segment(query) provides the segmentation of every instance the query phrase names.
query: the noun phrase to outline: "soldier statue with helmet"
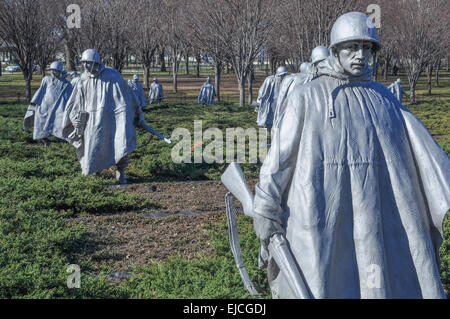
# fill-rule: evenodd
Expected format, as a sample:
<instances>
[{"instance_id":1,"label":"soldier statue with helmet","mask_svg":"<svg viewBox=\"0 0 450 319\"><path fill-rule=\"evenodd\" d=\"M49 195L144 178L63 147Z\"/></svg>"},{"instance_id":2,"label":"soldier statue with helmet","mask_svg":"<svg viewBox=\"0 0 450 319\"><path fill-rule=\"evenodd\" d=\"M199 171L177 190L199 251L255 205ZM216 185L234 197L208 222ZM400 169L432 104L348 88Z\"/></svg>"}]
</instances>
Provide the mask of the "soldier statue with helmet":
<instances>
[{"instance_id":1,"label":"soldier statue with helmet","mask_svg":"<svg viewBox=\"0 0 450 319\"><path fill-rule=\"evenodd\" d=\"M275 75L267 77L262 86L260 87L257 101L256 102L257 106L258 114L257 122L259 126L267 128L270 134L274 121L274 117L277 107L277 101L281 86L284 80L288 75L288 71L285 66L280 66L277 70Z\"/></svg>"},{"instance_id":2,"label":"soldier statue with helmet","mask_svg":"<svg viewBox=\"0 0 450 319\"><path fill-rule=\"evenodd\" d=\"M36 92L33 97L24 119L24 129L28 131L33 129L33 139L38 140L43 139L45 147L50 143L49 137L52 135L63 140L62 127L63 117L67 102L72 92L72 84L65 79L63 65L61 62L56 61L51 64L49 68L51 75L43 78L40 88Z\"/></svg>"},{"instance_id":3,"label":"soldier statue with helmet","mask_svg":"<svg viewBox=\"0 0 450 319\"><path fill-rule=\"evenodd\" d=\"M83 52L81 61L84 67L84 71L68 102L64 122L64 135L76 149L81 166L83 175L93 174L116 165L117 169L116 177L119 184L126 184L127 182L124 170L128 165L128 157L136 148L136 133L134 122L143 118L142 111L136 98L119 72L113 68L105 67L101 61L99 53L93 49L89 49Z\"/></svg>"},{"instance_id":4,"label":"soldier statue with helmet","mask_svg":"<svg viewBox=\"0 0 450 319\"><path fill-rule=\"evenodd\" d=\"M133 79L128 81L128 85L133 92L136 96L142 109L146 107L147 105L146 97L145 92L139 80L139 76L140 75L136 74L133 77Z\"/></svg>"},{"instance_id":5,"label":"soldier statue with helmet","mask_svg":"<svg viewBox=\"0 0 450 319\"><path fill-rule=\"evenodd\" d=\"M425 127L385 86L372 80L372 70L369 63L381 47L375 26L364 13L350 12L338 18L331 31L330 56L318 70L317 78L306 84L296 84L288 91L285 110L273 131L272 145L262 167L253 202L254 229L261 242L260 265L268 267L269 283L276 298L417 298L445 298L438 267L439 248L443 239L442 223L450 205L450 160ZM272 245L272 238L286 238L290 258L280 259ZM294 288L292 278L298 278L304 293L300 296ZM285 269L296 269L296 276Z\"/></svg>"},{"instance_id":6,"label":"soldier statue with helmet","mask_svg":"<svg viewBox=\"0 0 450 319\"><path fill-rule=\"evenodd\" d=\"M76 149L78 158L80 162L83 175L98 173L113 166L117 166L116 178L119 185L128 184L124 170L128 167L129 156L137 147L137 138L135 124L156 135L170 144L170 141L147 125L141 107L142 102L139 101L119 72L112 68L104 66L97 51L93 49L89 49L83 52L81 61L84 67L84 71L68 102L64 119L64 135L67 139Z\"/></svg>"},{"instance_id":7,"label":"soldier statue with helmet","mask_svg":"<svg viewBox=\"0 0 450 319\"><path fill-rule=\"evenodd\" d=\"M328 48L324 46L319 46L312 50L311 58L311 62L305 62L301 64L300 69L300 73L292 74L287 76L283 82L281 87L277 102L277 106L273 122L275 126L281 117L284 112L286 106L285 101L290 89L297 85L297 86L306 84L313 80L317 77L318 71L320 69L324 66L325 62L329 57L330 53Z\"/></svg>"}]
</instances>

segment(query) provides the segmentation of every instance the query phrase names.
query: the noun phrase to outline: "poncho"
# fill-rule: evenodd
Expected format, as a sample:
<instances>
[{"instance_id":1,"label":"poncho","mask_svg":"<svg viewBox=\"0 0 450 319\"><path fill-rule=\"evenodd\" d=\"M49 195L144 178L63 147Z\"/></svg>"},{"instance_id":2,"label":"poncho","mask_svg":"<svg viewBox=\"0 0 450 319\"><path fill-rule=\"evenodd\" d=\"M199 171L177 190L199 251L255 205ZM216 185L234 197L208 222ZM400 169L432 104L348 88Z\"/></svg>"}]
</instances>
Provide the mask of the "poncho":
<instances>
[{"instance_id":1,"label":"poncho","mask_svg":"<svg viewBox=\"0 0 450 319\"><path fill-rule=\"evenodd\" d=\"M214 103L214 101L216 97L216 92L213 84L211 83L204 83L199 94L198 99L198 103L209 105L215 104Z\"/></svg>"},{"instance_id":2,"label":"poncho","mask_svg":"<svg viewBox=\"0 0 450 319\"><path fill-rule=\"evenodd\" d=\"M52 135L61 139L64 139L62 132L63 128L63 118L67 102L72 92L72 86L68 81L63 78L58 78L51 76L46 76L43 79L40 87L31 100L31 104L35 104L37 107L30 107L24 119L24 129L28 131L34 126L34 130L33 137L35 140L47 138Z\"/></svg>"},{"instance_id":3,"label":"poncho","mask_svg":"<svg viewBox=\"0 0 450 319\"><path fill-rule=\"evenodd\" d=\"M163 87L162 87L161 83L159 83L153 82L151 85L149 98L150 100L150 104L153 104L154 102L158 102L164 99Z\"/></svg>"},{"instance_id":4,"label":"poncho","mask_svg":"<svg viewBox=\"0 0 450 319\"><path fill-rule=\"evenodd\" d=\"M288 75L283 79L276 102L276 105L273 117L273 125L276 126L279 120L282 116L284 112L286 107L286 103L285 103L287 95L288 95L292 88L297 87L297 85L303 85L311 81L313 78L312 74L308 73L298 73L296 74L292 74Z\"/></svg>"},{"instance_id":5,"label":"poncho","mask_svg":"<svg viewBox=\"0 0 450 319\"><path fill-rule=\"evenodd\" d=\"M143 108L147 106L146 95L141 83L137 81L129 80L128 83L128 85L130 88L134 93L141 107Z\"/></svg>"},{"instance_id":6,"label":"poncho","mask_svg":"<svg viewBox=\"0 0 450 319\"><path fill-rule=\"evenodd\" d=\"M442 222L450 206L450 161L447 155L435 141L422 123L384 86L371 80L370 72L359 78L347 77L330 70L321 70L318 78L305 85L296 84L287 97L286 109L275 131L271 148L261 170L260 181L256 188L254 211L261 218L254 221L257 234L262 228L261 220L269 219L282 225L297 263L303 274L308 288L314 298L445 298L439 274L439 250L443 236ZM275 297L288 298L294 297L284 276L270 260L268 271L269 281Z\"/></svg>"},{"instance_id":7,"label":"poncho","mask_svg":"<svg viewBox=\"0 0 450 319\"><path fill-rule=\"evenodd\" d=\"M130 155L136 148L136 133L134 125L134 120L140 109L138 101L119 72L111 68L105 68L103 64L97 77L91 77L87 73L83 73L68 102L64 124L64 135L76 148L83 175L94 174L119 163L124 157ZM81 138L75 134L74 123L81 111L88 113L86 126Z\"/></svg>"},{"instance_id":8,"label":"poncho","mask_svg":"<svg viewBox=\"0 0 450 319\"><path fill-rule=\"evenodd\" d=\"M401 102L402 102L402 97L407 94L404 90L400 84L401 83L396 82L392 84L388 87L388 88L395 97Z\"/></svg>"},{"instance_id":9,"label":"poncho","mask_svg":"<svg viewBox=\"0 0 450 319\"><path fill-rule=\"evenodd\" d=\"M271 127L274 122L274 117L277 106L277 99L283 79L280 77L272 76L266 77L266 79L261 87L260 87L258 95L257 103L259 107L257 122L258 125L264 127ZM288 74L285 78L292 78Z\"/></svg>"}]
</instances>

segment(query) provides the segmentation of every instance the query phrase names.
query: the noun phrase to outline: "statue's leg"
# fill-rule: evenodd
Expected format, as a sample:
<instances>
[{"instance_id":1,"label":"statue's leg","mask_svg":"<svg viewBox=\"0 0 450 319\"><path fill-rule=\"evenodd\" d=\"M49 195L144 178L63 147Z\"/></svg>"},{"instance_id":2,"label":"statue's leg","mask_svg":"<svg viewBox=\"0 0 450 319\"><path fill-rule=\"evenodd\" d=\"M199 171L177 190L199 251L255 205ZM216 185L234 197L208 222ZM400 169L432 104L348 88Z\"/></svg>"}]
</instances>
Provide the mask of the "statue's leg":
<instances>
[{"instance_id":1,"label":"statue's leg","mask_svg":"<svg viewBox=\"0 0 450 319\"><path fill-rule=\"evenodd\" d=\"M49 138L44 138L43 141L45 147L49 147L51 142Z\"/></svg>"},{"instance_id":2,"label":"statue's leg","mask_svg":"<svg viewBox=\"0 0 450 319\"><path fill-rule=\"evenodd\" d=\"M124 170L128 167L129 163L129 159L128 156L125 156L125 157L121 159L117 165L116 179L119 185L126 185L128 184Z\"/></svg>"}]
</instances>

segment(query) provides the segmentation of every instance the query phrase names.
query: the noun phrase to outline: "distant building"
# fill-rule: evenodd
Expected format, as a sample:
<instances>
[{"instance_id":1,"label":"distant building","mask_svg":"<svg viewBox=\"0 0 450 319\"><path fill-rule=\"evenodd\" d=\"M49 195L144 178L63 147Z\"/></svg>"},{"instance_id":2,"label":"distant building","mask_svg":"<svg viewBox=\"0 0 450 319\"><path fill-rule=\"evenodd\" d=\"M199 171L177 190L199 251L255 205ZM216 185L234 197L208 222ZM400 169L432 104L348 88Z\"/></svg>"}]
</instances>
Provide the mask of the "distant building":
<instances>
[{"instance_id":1,"label":"distant building","mask_svg":"<svg viewBox=\"0 0 450 319\"><path fill-rule=\"evenodd\" d=\"M17 57L13 51L11 45L4 41L1 41L0 44L0 62L17 63Z\"/></svg>"}]
</instances>

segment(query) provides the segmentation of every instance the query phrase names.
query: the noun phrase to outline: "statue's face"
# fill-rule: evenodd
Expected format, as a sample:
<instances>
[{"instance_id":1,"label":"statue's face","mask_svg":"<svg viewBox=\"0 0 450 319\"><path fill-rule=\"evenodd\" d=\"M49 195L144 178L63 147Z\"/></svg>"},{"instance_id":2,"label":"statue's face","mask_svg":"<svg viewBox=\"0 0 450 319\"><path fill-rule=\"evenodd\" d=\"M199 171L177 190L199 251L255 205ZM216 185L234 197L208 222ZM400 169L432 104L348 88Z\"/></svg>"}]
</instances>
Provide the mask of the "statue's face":
<instances>
[{"instance_id":1,"label":"statue's face","mask_svg":"<svg viewBox=\"0 0 450 319\"><path fill-rule=\"evenodd\" d=\"M51 73L55 78L60 78L61 74L61 72L57 70L52 70Z\"/></svg>"},{"instance_id":2,"label":"statue's face","mask_svg":"<svg viewBox=\"0 0 450 319\"><path fill-rule=\"evenodd\" d=\"M94 62L84 62L84 65L85 71L93 75L97 74L97 73L99 70L99 64Z\"/></svg>"},{"instance_id":3,"label":"statue's face","mask_svg":"<svg viewBox=\"0 0 450 319\"><path fill-rule=\"evenodd\" d=\"M371 56L372 58L373 52L372 54L373 45L371 42L359 41L350 41L342 44L338 46L336 55L339 59L340 63L343 68L345 73L349 75L356 76L362 75L368 66Z\"/></svg>"}]
</instances>

